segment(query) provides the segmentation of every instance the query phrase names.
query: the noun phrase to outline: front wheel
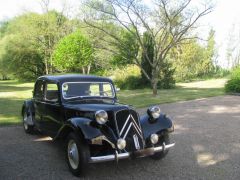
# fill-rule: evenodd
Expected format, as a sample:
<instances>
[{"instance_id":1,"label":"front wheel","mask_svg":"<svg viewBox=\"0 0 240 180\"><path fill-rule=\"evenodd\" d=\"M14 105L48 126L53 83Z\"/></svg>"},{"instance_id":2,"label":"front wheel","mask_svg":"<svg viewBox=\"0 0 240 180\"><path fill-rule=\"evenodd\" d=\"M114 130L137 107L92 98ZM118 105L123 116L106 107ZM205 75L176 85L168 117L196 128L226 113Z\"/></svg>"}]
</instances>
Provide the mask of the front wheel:
<instances>
[{"instance_id":1,"label":"front wheel","mask_svg":"<svg viewBox=\"0 0 240 180\"><path fill-rule=\"evenodd\" d=\"M32 134L34 131L34 127L35 126L31 125L28 124L29 118L32 118L32 115L27 113L27 110L25 110L23 116L23 127L25 132L29 134Z\"/></svg>"},{"instance_id":2,"label":"front wheel","mask_svg":"<svg viewBox=\"0 0 240 180\"><path fill-rule=\"evenodd\" d=\"M169 150L163 150L165 151L158 152L151 156L152 159L157 160L163 159L168 153ZM167 144L170 144L170 139L168 134L167 134L163 136L162 136L159 141L156 145L157 146L162 146L164 142L167 146Z\"/></svg>"},{"instance_id":3,"label":"front wheel","mask_svg":"<svg viewBox=\"0 0 240 180\"><path fill-rule=\"evenodd\" d=\"M88 164L90 157L89 147L88 144L83 141L78 134L74 133L70 133L67 140L66 155L67 153L67 160L70 171L76 176L85 175L88 167Z\"/></svg>"}]
</instances>

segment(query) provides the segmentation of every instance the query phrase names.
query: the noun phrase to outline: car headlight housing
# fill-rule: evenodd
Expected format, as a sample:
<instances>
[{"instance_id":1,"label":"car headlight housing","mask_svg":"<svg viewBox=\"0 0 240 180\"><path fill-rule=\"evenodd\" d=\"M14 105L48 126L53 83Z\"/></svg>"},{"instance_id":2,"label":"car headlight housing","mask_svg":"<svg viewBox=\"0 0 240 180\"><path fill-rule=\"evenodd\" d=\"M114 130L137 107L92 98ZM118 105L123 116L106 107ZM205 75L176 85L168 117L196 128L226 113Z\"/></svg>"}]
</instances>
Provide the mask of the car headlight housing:
<instances>
[{"instance_id":1,"label":"car headlight housing","mask_svg":"<svg viewBox=\"0 0 240 180\"><path fill-rule=\"evenodd\" d=\"M148 109L148 115L154 119L155 119L159 118L161 111L160 107L158 106L154 106Z\"/></svg>"},{"instance_id":2,"label":"car headlight housing","mask_svg":"<svg viewBox=\"0 0 240 180\"><path fill-rule=\"evenodd\" d=\"M157 134L151 134L150 139L150 140L152 144L156 144L158 142L159 138Z\"/></svg>"},{"instance_id":3,"label":"car headlight housing","mask_svg":"<svg viewBox=\"0 0 240 180\"><path fill-rule=\"evenodd\" d=\"M125 140L120 138L120 139L117 140L117 145L118 149L123 150L126 146L126 141Z\"/></svg>"},{"instance_id":4,"label":"car headlight housing","mask_svg":"<svg viewBox=\"0 0 240 180\"><path fill-rule=\"evenodd\" d=\"M96 121L100 124L101 124L101 125L106 123L108 119L108 115L106 111L102 110L98 110L100 111L96 111L95 116Z\"/></svg>"}]
</instances>

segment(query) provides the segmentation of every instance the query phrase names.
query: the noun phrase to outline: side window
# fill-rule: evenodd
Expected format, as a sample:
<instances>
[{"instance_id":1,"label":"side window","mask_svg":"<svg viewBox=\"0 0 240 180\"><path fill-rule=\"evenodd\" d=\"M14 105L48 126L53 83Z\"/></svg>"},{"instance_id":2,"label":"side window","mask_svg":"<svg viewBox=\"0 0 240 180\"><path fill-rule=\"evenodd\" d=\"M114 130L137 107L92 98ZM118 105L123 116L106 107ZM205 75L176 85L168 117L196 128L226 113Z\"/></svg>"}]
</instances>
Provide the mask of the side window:
<instances>
[{"instance_id":1,"label":"side window","mask_svg":"<svg viewBox=\"0 0 240 180\"><path fill-rule=\"evenodd\" d=\"M90 84L89 91L90 89L90 94L88 95L95 96L99 96L100 94L99 88L99 84Z\"/></svg>"},{"instance_id":2,"label":"side window","mask_svg":"<svg viewBox=\"0 0 240 180\"><path fill-rule=\"evenodd\" d=\"M59 101L58 100L58 88L57 84L51 83L47 83L46 86L45 100L55 102Z\"/></svg>"},{"instance_id":3,"label":"side window","mask_svg":"<svg viewBox=\"0 0 240 180\"><path fill-rule=\"evenodd\" d=\"M43 81L40 81L40 80L36 82L34 92L34 97L39 100L42 100L43 98L44 86Z\"/></svg>"},{"instance_id":4,"label":"side window","mask_svg":"<svg viewBox=\"0 0 240 180\"><path fill-rule=\"evenodd\" d=\"M103 90L105 94L105 95L109 96L113 96L111 95L113 94L111 85L109 83L105 83L104 85L103 83Z\"/></svg>"}]
</instances>

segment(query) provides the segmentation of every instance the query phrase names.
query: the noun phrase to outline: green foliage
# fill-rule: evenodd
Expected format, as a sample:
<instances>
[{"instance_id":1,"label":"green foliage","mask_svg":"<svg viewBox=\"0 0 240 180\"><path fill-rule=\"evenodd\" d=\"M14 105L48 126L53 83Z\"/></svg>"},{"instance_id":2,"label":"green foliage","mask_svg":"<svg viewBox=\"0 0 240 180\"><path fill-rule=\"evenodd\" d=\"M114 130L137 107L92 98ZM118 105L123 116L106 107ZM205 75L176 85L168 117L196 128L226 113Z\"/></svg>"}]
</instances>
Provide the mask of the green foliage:
<instances>
[{"instance_id":1,"label":"green foliage","mask_svg":"<svg viewBox=\"0 0 240 180\"><path fill-rule=\"evenodd\" d=\"M209 34L208 40L206 45L200 44L196 39L190 40L185 41L182 45L177 46L176 48L172 50L169 57L171 62L173 63L173 67L175 68L175 77L177 81L184 81L194 79L202 78L206 77L211 76L219 69L216 65L214 67L216 56L215 44L214 35L215 33L212 29Z\"/></svg>"},{"instance_id":2,"label":"green foliage","mask_svg":"<svg viewBox=\"0 0 240 180\"><path fill-rule=\"evenodd\" d=\"M121 39L120 42L118 42L116 46L117 49L117 53L113 56L112 63L115 66L123 66L129 64L133 64L134 62L135 57L138 55L139 47L138 41L137 41L135 36L129 32L121 28L119 38Z\"/></svg>"},{"instance_id":3,"label":"green foliage","mask_svg":"<svg viewBox=\"0 0 240 180\"><path fill-rule=\"evenodd\" d=\"M159 89L170 89L175 87L175 81L174 76L175 70L176 69L172 68L172 64L169 62L165 62L160 66L162 67L160 71L158 86Z\"/></svg>"},{"instance_id":4,"label":"green foliage","mask_svg":"<svg viewBox=\"0 0 240 180\"><path fill-rule=\"evenodd\" d=\"M234 69L231 74L230 81L229 79L225 85L225 91L227 92L240 93L240 67L238 67Z\"/></svg>"},{"instance_id":5,"label":"green foliage","mask_svg":"<svg viewBox=\"0 0 240 180\"><path fill-rule=\"evenodd\" d=\"M141 88L145 86L144 84L141 84L141 75L139 67L138 67L135 65L127 65L127 66L120 68L114 69L111 76L113 79L113 80L117 87L121 88L122 89L134 89Z\"/></svg>"},{"instance_id":6,"label":"green foliage","mask_svg":"<svg viewBox=\"0 0 240 180\"><path fill-rule=\"evenodd\" d=\"M59 70L64 71L77 71L77 69L83 68L90 65L92 63L93 59L93 55L94 51L91 44L89 40L80 33L80 31L77 31L63 38L58 44L54 53L54 64Z\"/></svg>"},{"instance_id":7,"label":"green foliage","mask_svg":"<svg viewBox=\"0 0 240 180\"><path fill-rule=\"evenodd\" d=\"M41 55L37 53L37 51L33 48L33 44L27 40L22 38L20 35L9 35L4 37L1 41L3 45L1 51L2 52L1 56L3 67L2 72L3 74L7 74L11 73L16 77L19 79L24 80L31 80L43 74L44 68L44 64L42 63L42 59Z\"/></svg>"},{"instance_id":8,"label":"green foliage","mask_svg":"<svg viewBox=\"0 0 240 180\"><path fill-rule=\"evenodd\" d=\"M149 33L147 32L145 32L143 36L143 43L144 47L147 52L145 53L142 52L141 61L141 65L142 67L149 76L151 80L152 78L152 68L149 62L153 63L154 53L154 44L153 39ZM172 64L166 60L165 61L160 63L159 75L158 76L159 80L157 85L159 89L169 89L175 87L175 81L173 77L175 71L176 70L172 68ZM140 84L144 84L144 87L148 87L151 86L151 82L147 79L143 72L141 70L141 75ZM148 58L147 58L145 54L147 54Z\"/></svg>"},{"instance_id":9,"label":"green foliage","mask_svg":"<svg viewBox=\"0 0 240 180\"><path fill-rule=\"evenodd\" d=\"M8 74L10 73L14 75L18 79L23 79L25 80L34 79L39 76L50 73L53 73L57 71L53 66L52 57L53 51L55 46L59 40L64 36L69 33L74 26L74 24L60 13L53 11L43 14L31 13L27 13L16 17L12 19L3 25L0 30L1 34L0 38L0 42L2 45L0 49L0 63L3 64Z\"/></svg>"}]
</instances>

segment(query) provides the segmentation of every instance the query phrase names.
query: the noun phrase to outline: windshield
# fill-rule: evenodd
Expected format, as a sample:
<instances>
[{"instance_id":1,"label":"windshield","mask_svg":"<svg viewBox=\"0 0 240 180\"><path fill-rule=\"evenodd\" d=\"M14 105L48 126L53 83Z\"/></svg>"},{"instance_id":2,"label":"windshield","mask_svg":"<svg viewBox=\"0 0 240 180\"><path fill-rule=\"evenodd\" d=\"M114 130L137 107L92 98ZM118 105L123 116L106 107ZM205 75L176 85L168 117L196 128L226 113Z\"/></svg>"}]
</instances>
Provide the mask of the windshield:
<instances>
[{"instance_id":1,"label":"windshield","mask_svg":"<svg viewBox=\"0 0 240 180\"><path fill-rule=\"evenodd\" d=\"M65 82L62 86L62 90L63 98L66 99L71 99L81 97L102 97L113 98L114 96L114 92L112 84L107 82Z\"/></svg>"}]
</instances>

